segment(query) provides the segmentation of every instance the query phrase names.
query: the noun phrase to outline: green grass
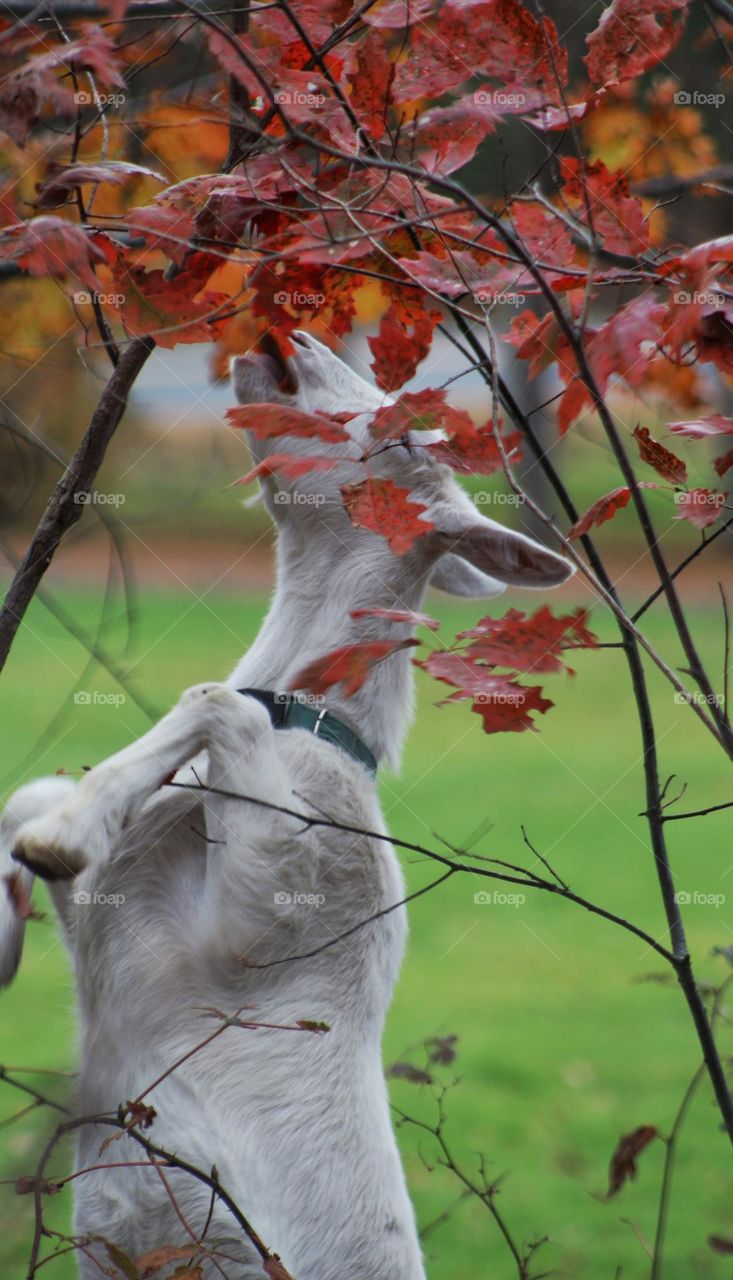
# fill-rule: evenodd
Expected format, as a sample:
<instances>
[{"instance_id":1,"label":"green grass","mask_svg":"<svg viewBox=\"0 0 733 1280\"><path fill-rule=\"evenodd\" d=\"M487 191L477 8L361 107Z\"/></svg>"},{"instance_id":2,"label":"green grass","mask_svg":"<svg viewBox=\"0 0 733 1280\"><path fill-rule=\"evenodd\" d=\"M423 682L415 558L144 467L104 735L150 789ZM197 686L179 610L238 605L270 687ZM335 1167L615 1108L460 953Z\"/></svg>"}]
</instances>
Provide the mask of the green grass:
<instances>
[{"instance_id":1,"label":"green grass","mask_svg":"<svg viewBox=\"0 0 733 1280\"><path fill-rule=\"evenodd\" d=\"M678 991L638 979L664 967L639 941L570 904L530 891L521 905L475 905L473 878L457 878L411 905L411 943L388 1024L386 1061L435 1032L459 1035L459 1057L443 1076L461 1081L446 1095L447 1135L457 1161L472 1174L483 1152L490 1176L505 1175L498 1203L518 1241L551 1237L536 1265L569 1280L635 1280L650 1273L641 1239L652 1239L664 1149L658 1142L641 1156L638 1178L609 1203L603 1202L609 1156L619 1136L644 1122L667 1131L700 1055ZM631 918L659 938L665 930L644 821L638 735L622 656L609 650L576 656L577 677L547 677L541 682L557 706L542 720L540 734L486 736L467 706L437 708L440 687L419 676L419 710L401 777L382 781L386 816L393 834L441 848L441 839L466 844L484 820L493 824L475 850L516 861L528 860L519 824L575 890ZM80 647L36 603L0 685L5 790L24 777L92 764L143 732L149 722L133 703L78 706L70 696L86 659ZM196 597L144 593L132 658L123 659L135 687L163 711L187 684L226 673L257 630L265 601L220 594ZM665 1280L716 1280L730 1275L730 1264L706 1247L708 1233L730 1234L729 1154L705 1083L694 1104L681 1142L673 1191ZM1 1000L3 1063L70 1069L74 1064L73 995L67 962L52 922L32 923L21 973ZM729 799L725 767L688 708L675 704L671 690L651 672L664 771L687 783L685 805L693 808ZM510 1280L517 1272L485 1207L467 1200L425 1242L431 1280ZM667 827L680 889L707 894L733 893L726 814ZM457 1198L461 1188L435 1161L430 1139L407 1124L399 1131L420 1223L428 1223ZM690 941L703 979L721 980L724 962L709 955L713 946L731 943L731 912L726 905L687 908ZM33 1208L6 1186L0 1189L0 1257L3 1277L23 1275ZM3 1130L2 1177L29 1172L49 1123L38 1111ZM411 1114L431 1119L436 1105L431 1090L395 1080L393 1100ZM94 631L98 607L95 592L70 589L63 602L78 624ZM707 653L716 655L720 621L712 607L694 618ZM479 617L479 605L432 605L452 627L465 626ZM437 874L431 863L404 858L410 889L417 889ZM649 631L677 665L679 656L664 621L649 617ZM112 616L101 633L105 645L121 648L125 628ZM6 1117L23 1105L19 1093L1 1085L0 1104ZM118 687L99 672L84 677L83 688L104 692ZM68 1191L50 1202L50 1222L66 1222ZM62 1280L74 1273L69 1259L48 1268ZM60 707L64 717L37 743Z\"/></svg>"}]
</instances>

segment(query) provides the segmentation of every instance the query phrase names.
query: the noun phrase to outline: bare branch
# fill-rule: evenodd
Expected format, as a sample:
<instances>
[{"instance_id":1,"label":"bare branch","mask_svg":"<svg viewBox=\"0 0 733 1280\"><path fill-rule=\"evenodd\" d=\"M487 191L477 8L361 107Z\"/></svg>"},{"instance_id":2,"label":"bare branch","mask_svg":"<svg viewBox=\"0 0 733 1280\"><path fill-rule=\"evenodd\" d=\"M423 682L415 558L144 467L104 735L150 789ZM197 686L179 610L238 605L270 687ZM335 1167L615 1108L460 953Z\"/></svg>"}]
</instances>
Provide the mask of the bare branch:
<instances>
[{"instance_id":1,"label":"bare branch","mask_svg":"<svg viewBox=\"0 0 733 1280\"><path fill-rule=\"evenodd\" d=\"M79 502L78 495L91 489L110 442L126 408L129 394L137 376L154 347L153 339L145 337L133 339L120 359L107 384L86 432L69 464L50 497L44 514L11 584L0 612L0 671L4 665L16 634L37 587L41 581L65 533L77 523L84 509L84 498Z\"/></svg>"}]
</instances>

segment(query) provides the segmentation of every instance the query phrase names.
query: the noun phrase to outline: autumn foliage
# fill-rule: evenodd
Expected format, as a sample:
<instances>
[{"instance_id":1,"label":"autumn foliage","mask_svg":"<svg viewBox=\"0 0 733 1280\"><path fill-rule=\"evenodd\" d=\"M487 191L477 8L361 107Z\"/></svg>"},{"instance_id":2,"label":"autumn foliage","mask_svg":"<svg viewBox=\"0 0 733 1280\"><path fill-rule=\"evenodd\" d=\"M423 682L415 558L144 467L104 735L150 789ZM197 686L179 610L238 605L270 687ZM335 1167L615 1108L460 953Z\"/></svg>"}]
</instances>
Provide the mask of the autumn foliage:
<instances>
[{"instance_id":1,"label":"autumn foliage","mask_svg":"<svg viewBox=\"0 0 733 1280\"><path fill-rule=\"evenodd\" d=\"M266 337L286 354L293 328L307 326L337 348L358 323L364 293L377 300L378 328L369 340L373 378L386 397L371 426L375 450L412 432L432 456L461 475L511 473L528 455L528 435L496 381L497 343L531 381L552 369L560 387L552 409L559 438L577 429L621 395L661 403L668 418L703 405L697 370L706 365L723 380L733 372L733 315L729 298L733 236L684 245L670 241L670 220L643 191L654 178L698 174L716 160L696 109L677 105L665 63L686 28L686 0L613 0L586 36L583 58L573 60L553 21L518 0L325 0L285 0L251 9L244 25L204 12L167 19L168 44L156 53L165 66L194 46L217 86L216 94L136 98L134 81L150 41L143 6L114 1L99 22L1 24L8 69L0 84L5 173L1 211L0 265L62 291L81 343L112 356L134 336L148 335L160 346L211 343L213 375L225 377L230 355L248 352ZM596 644L583 619L555 617L545 607L528 617L515 612L417 660L425 671L455 688L451 698L471 698L488 731L526 729L551 705L539 686L520 686L518 675L559 671L561 649ZM644 425L617 426L623 484L599 493L585 512L569 512L562 533L574 547L652 489L668 501L667 516L704 532L721 521L729 503L721 483L733 464L732 419L716 413L673 421L663 434L692 443L691 459L701 482L690 480L688 462ZM290 453L288 438L335 446L348 440L348 421L268 405L230 410L230 425L283 441L280 449L233 483L274 475L286 483L335 466L331 452ZM404 554L432 527L408 489L367 473L367 478L341 488L344 517ZM482 363L488 410L480 422L450 403L446 388L404 389L427 356L439 325L456 327L469 361L480 359L474 335L488 342ZM487 141L520 125L556 149L538 181L497 198L477 196L472 163L486 155ZM335 663L345 689L358 688L375 654L365 650ZM525 299L509 323L496 323L502 302ZM658 144L633 147L651 120ZM705 445L719 438L723 451L711 460Z\"/></svg>"}]
</instances>

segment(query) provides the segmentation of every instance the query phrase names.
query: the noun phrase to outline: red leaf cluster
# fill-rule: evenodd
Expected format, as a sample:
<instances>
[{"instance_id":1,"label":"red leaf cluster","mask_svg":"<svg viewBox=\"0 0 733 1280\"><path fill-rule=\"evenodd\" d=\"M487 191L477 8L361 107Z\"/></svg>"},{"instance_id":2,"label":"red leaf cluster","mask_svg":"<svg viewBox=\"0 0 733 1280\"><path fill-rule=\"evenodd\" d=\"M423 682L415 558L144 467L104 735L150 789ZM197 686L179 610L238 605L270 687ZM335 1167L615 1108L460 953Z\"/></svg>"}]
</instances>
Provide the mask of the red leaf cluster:
<instances>
[{"instance_id":1,"label":"red leaf cluster","mask_svg":"<svg viewBox=\"0 0 733 1280\"><path fill-rule=\"evenodd\" d=\"M513 609L500 619L484 618L473 629L459 634L457 647L435 652L416 664L435 678L452 686L456 691L448 701L472 698L472 710L481 716L485 733L519 732L537 728L530 713L544 714L553 704L542 696L541 686L524 686L515 678L518 672L556 673L568 669L562 660L561 653L570 648L595 648L598 642L587 626L587 612L580 610L570 615L555 617L546 605L530 616ZM507 668L507 673L497 673L496 667Z\"/></svg>"}]
</instances>

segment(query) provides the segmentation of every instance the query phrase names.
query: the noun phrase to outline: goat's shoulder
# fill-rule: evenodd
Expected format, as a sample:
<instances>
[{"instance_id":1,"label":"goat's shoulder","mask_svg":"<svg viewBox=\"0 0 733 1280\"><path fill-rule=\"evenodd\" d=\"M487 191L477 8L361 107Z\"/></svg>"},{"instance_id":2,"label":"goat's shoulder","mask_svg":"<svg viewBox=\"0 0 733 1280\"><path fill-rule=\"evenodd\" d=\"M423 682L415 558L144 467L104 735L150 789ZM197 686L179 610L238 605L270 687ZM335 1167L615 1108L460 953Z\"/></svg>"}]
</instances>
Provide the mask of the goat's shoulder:
<instances>
[{"instance_id":1,"label":"goat's shoulder","mask_svg":"<svg viewBox=\"0 0 733 1280\"><path fill-rule=\"evenodd\" d=\"M303 730L296 729L280 736L282 759L291 780L296 810L357 829L352 834L376 832L381 835L386 833L375 780L365 766L338 747Z\"/></svg>"}]
</instances>

